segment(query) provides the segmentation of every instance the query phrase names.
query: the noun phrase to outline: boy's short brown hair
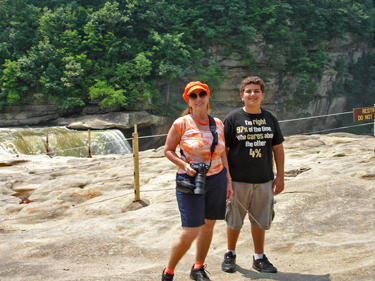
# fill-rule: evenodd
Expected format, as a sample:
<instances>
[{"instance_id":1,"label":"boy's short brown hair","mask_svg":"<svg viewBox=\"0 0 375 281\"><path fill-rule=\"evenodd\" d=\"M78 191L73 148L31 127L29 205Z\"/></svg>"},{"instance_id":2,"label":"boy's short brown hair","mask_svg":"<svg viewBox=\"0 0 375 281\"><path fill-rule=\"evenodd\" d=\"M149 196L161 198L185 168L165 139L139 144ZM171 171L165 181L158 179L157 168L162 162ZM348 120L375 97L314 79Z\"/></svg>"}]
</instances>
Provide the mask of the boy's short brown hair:
<instances>
[{"instance_id":1,"label":"boy's short brown hair","mask_svg":"<svg viewBox=\"0 0 375 281\"><path fill-rule=\"evenodd\" d=\"M265 93L265 85L263 81L260 77L256 76L250 76L246 78L241 82L240 93L240 94L244 94L243 93L245 89L246 85L251 84L258 84L262 87L261 88L262 93Z\"/></svg>"}]
</instances>

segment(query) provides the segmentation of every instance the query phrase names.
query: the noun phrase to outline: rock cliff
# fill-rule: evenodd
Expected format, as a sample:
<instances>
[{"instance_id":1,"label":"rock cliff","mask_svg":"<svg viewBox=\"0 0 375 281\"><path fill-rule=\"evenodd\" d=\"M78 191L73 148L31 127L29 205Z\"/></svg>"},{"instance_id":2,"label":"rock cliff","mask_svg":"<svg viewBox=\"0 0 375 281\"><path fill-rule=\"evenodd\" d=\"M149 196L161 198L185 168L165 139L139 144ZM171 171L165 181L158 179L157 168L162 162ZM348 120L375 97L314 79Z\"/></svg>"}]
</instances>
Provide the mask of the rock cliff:
<instances>
[{"instance_id":1,"label":"rock cliff","mask_svg":"<svg viewBox=\"0 0 375 281\"><path fill-rule=\"evenodd\" d=\"M374 53L374 49L369 42L360 41L355 34L347 34L343 39L329 41L325 43L325 48L329 55L330 59L330 63L326 66L323 74L317 82L317 89L314 100L310 103L306 109L298 108L292 110L288 110L283 107L283 103L286 97L282 95L280 87L281 82L274 78L266 82L266 95L262 105L276 114L279 120L286 120L298 118L300 116L316 116L344 112L346 104L346 98L339 96L331 99L327 95L339 78L338 72L334 69L336 62L340 59L344 59L347 65L350 63L355 63L366 54L370 54ZM249 65L239 60L226 60L219 56L215 59L220 63L221 69L224 73L225 77L224 81L219 90L216 92L217 96L212 107L213 115L223 118L228 112L235 108L243 106L239 93L239 87L243 78L252 75L249 71ZM338 125L337 121L331 117L295 122L289 122L281 124L284 133L288 135L322 129L333 128ZM262 69L266 68L269 60L264 51L264 46L267 44L259 34L251 47L256 63L258 69ZM299 78L293 77L283 77L292 85ZM345 79L351 79L350 76ZM343 71L347 72L347 68Z\"/></svg>"}]
</instances>

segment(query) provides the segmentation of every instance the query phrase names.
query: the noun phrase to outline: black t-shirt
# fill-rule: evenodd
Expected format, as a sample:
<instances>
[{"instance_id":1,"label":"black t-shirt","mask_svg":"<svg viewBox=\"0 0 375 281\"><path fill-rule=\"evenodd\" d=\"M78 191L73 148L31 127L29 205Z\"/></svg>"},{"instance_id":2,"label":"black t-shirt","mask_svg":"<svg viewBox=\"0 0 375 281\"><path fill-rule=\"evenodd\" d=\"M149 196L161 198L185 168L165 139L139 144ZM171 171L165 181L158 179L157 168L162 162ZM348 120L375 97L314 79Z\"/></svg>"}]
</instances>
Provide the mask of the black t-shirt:
<instances>
[{"instance_id":1,"label":"black t-shirt","mask_svg":"<svg viewBox=\"0 0 375 281\"><path fill-rule=\"evenodd\" d=\"M233 181L251 183L264 183L274 179L273 168L273 157L272 146L280 144L284 141L277 119L273 113L265 109L261 109L261 114L250 114L244 111L242 107L229 113L224 120L224 132L226 145L229 149L228 154L228 160L231 176Z\"/></svg>"}]
</instances>

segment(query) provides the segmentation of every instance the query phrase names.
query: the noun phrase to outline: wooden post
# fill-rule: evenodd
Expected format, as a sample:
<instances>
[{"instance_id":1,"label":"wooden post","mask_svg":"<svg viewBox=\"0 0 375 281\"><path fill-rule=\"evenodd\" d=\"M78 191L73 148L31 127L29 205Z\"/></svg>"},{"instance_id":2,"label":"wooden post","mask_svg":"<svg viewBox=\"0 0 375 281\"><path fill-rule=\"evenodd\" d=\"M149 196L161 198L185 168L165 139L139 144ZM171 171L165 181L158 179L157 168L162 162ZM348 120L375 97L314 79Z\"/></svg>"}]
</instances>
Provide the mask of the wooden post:
<instances>
[{"instance_id":1,"label":"wooden post","mask_svg":"<svg viewBox=\"0 0 375 281\"><path fill-rule=\"evenodd\" d=\"M89 128L88 131L88 150L89 156L87 157L91 158L92 157L91 152L91 132Z\"/></svg>"},{"instance_id":2,"label":"wooden post","mask_svg":"<svg viewBox=\"0 0 375 281\"><path fill-rule=\"evenodd\" d=\"M139 173L139 147L138 140L137 125L135 125L134 128L134 133L132 134L133 138L132 142L133 150L134 170L134 190L135 198L134 202L140 201L140 192Z\"/></svg>"},{"instance_id":3,"label":"wooden post","mask_svg":"<svg viewBox=\"0 0 375 281\"><path fill-rule=\"evenodd\" d=\"M47 155L49 155L49 143L48 134L48 130L46 130L46 145Z\"/></svg>"}]
</instances>

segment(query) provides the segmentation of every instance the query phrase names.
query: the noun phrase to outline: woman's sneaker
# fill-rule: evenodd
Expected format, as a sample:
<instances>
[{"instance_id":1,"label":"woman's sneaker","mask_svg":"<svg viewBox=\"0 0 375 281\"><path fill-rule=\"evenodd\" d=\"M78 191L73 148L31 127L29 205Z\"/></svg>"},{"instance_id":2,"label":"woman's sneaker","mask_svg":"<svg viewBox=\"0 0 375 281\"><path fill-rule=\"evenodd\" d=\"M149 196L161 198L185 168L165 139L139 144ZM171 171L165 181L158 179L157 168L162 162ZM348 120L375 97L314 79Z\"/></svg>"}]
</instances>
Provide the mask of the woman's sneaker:
<instances>
[{"instance_id":1,"label":"woman's sneaker","mask_svg":"<svg viewBox=\"0 0 375 281\"><path fill-rule=\"evenodd\" d=\"M277 268L274 267L268 260L265 254L263 257L264 258L255 260L253 256L253 265L252 267L256 270L260 272L269 273L277 273Z\"/></svg>"},{"instance_id":2,"label":"woman's sneaker","mask_svg":"<svg viewBox=\"0 0 375 281\"><path fill-rule=\"evenodd\" d=\"M222 270L225 272L232 273L235 271L236 261L236 255L233 255L232 252L226 252L224 256L224 260L222 263Z\"/></svg>"},{"instance_id":3,"label":"woman's sneaker","mask_svg":"<svg viewBox=\"0 0 375 281\"><path fill-rule=\"evenodd\" d=\"M164 273L164 269L165 270L164 268L162 275L162 277L161 281L173 281L173 278L175 276L169 273Z\"/></svg>"},{"instance_id":4,"label":"woman's sneaker","mask_svg":"<svg viewBox=\"0 0 375 281\"><path fill-rule=\"evenodd\" d=\"M193 264L190 275L190 279L200 281L210 281L210 280L206 273L205 266L203 266L197 269L194 269L194 265Z\"/></svg>"}]
</instances>

